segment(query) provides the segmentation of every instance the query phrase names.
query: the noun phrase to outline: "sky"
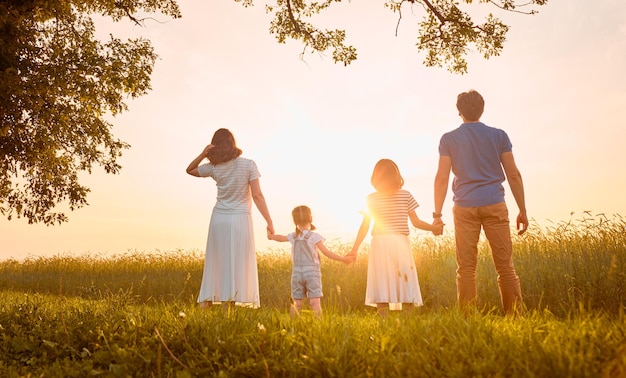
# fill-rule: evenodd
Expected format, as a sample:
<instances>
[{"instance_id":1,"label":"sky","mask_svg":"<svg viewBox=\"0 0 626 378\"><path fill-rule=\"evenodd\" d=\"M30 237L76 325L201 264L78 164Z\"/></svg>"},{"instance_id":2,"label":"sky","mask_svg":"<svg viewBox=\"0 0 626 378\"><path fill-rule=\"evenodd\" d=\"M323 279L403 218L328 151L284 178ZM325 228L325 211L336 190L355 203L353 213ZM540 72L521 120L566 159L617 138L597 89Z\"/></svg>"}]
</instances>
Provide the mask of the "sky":
<instances>
[{"instance_id":1,"label":"sky","mask_svg":"<svg viewBox=\"0 0 626 378\"><path fill-rule=\"evenodd\" d=\"M626 100L626 1L551 0L533 16L500 12L485 4L474 4L466 9L477 16L491 11L511 27L502 54L487 60L474 51L467 56L469 73L462 75L450 73L444 68L426 68L422 63L424 56L415 46L421 9L405 10L396 34L397 15L384 8L384 1L344 2L322 20L327 27L346 29L347 41L357 47L358 59L348 66L333 63L332 54L304 53L300 42L278 43L268 31L270 19L261 0L251 9L229 0L201 2L181 0L182 19L172 20L160 15L142 28L126 23L98 22L99 34L150 38L159 57L152 76L152 90L145 96L127 102L130 110L112 119L114 135L132 145L118 161L124 167L118 175L105 174L100 166L80 177L91 190L87 206L68 214L70 221L60 226L31 225L24 219L0 220L0 260L63 256L111 256L129 253L178 253L182 251L204 251L211 210L217 193L213 179L187 176L185 167L208 145L215 130L224 127L232 131L244 156L255 160L262 176L260 181L277 234L292 233L291 208L305 204L312 209L314 223L331 247L353 242L359 227L374 164L383 157L396 161L409 189L420 205L416 214L430 223L433 209L433 180L437 167L439 137L462 123L455 108L456 94L473 88L486 98L482 122L505 130L512 141L515 159L524 179L527 209L532 227L546 227L590 214L605 214L610 218L626 216L626 174L622 166L626 161L626 130L622 116ZM260 253L284 250L284 244L266 240L265 221L253 207L256 247ZM448 194L443 213L447 232L452 232L452 193ZM514 221L518 210L505 182L510 218ZM413 230L410 237L418 237L426 232Z\"/></svg>"}]
</instances>

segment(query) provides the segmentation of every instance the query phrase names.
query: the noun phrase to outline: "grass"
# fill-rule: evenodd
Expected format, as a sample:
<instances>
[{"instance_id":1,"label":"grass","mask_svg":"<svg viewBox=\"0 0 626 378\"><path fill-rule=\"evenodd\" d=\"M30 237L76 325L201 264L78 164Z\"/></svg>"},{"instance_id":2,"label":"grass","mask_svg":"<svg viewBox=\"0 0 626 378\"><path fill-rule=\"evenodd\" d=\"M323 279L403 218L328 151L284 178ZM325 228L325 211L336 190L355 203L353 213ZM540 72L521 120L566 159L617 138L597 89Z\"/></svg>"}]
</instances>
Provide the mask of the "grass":
<instances>
[{"instance_id":1,"label":"grass","mask_svg":"<svg viewBox=\"0 0 626 378\"><path fill-rule=\"evenodd\" d=\"M454 243L452 235L435 238L416 234L412 243L425 305L411 313L393 312L384 320L364 305L367 258L366 247L355 264L347 266L330 260L323 260L324 318L316 321L308 310L298 319L289 318L290 254L277 252L258 254L261 309L200 309L194 304L202 273L203 253L198 251L135 253L109 258L95 256L38 258L20 262L9 260L0 263L0 377L208 377L547 377L626 377L626 323L625 308L626 228L622 217L588 216L582 219L559 223L543 230L533 226L527 235L514 239L515 263L522 282L526 313L514 319L501 316L496 278L487 244L481 241L478 281L480 313L466 318L456 310ZM344 253L350 246L336 245L333 249Z\"/></svg>"}]
</instances>

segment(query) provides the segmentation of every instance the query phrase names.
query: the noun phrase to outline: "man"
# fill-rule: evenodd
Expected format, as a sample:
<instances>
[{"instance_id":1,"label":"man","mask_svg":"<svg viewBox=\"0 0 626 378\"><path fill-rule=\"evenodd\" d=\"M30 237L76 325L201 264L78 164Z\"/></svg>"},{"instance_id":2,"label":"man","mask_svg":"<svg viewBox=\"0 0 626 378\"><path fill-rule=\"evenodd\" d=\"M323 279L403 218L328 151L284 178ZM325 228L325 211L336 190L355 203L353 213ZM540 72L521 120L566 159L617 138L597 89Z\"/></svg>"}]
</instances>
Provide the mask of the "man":
<instances>
[{"instance_id":1,"label":"man","mask_svg":"<svg viewBox=\"0 0 626 378\"><path fill-rule=\"evenodd\" d=\"M519 278L516 273L512 259L512 243L510 231L508 210L505 201L503 182L507 180L519 210L517 221L518 235L524 234L528 226L522 177L516 165L512 151L512 145L507 134L502 130L488 126L480 121L484 108L484 100L478 92L471 90L458 95L456 107L463 122L461 126L441 137L439 148L440 159L434 185L434 224L442 224L441 213L448 188L450 170L455 175L452 186L457 268L457 295L460 308L466 312L475 306L477 297L476 284L476 274L479 236L482 228L491 247L494 264L497 272L501 299L505 314L512 315L520 312L522 308L522 297Z\"/></svg>"}]
</instances>

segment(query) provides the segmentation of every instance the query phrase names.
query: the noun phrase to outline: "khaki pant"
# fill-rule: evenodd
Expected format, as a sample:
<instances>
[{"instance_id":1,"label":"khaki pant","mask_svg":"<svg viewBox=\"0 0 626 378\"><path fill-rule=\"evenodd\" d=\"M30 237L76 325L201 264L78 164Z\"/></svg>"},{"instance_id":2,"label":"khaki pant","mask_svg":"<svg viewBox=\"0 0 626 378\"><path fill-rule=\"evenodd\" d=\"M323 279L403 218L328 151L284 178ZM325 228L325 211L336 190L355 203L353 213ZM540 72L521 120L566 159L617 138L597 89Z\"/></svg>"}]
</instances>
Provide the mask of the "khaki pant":
<instances>
[{"instance_id":1,"label":"khaki pant","mask_svg":"<svg viewBox=\"0 0 626 378\"><path fill-rule=\"evenodd\" d=\"M476 286L476 275L478 255L478 243L482 226L492 251L492 257L498 277L498 282L502 304L505 314L512 314L519 313L522 308L522 297L519 277L517 276L512 259L512 245L507 207L505 202L479 207L464 207L454 206L453 210L455 230L457 270L457 290L458 302L461 309L466 310L476 304L477 293Z\"/></svg>"}]
</instances>

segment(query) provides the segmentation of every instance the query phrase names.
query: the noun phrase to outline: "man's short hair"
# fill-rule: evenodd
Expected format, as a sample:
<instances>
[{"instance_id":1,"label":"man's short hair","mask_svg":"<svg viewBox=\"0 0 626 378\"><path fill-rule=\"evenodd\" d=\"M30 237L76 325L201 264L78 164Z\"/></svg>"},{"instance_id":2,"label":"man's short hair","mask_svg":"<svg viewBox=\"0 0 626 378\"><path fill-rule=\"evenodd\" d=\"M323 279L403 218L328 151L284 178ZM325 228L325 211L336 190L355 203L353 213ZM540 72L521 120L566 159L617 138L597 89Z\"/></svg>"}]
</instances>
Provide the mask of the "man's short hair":
<instances>
[{"instance_id":1,"label":"man's short hair","mask_svg":"<svg viewBox=\"0 0 626 378\"><path fill-rule=\"evenodd\" d=\"M458 94L456 106L460 114L464 116L466 120L472 121L476 121L480 119L484 110L484 100L482 96L477 91L473 90L469 90L469 91Z\"/></svg>"}]
</instances>

